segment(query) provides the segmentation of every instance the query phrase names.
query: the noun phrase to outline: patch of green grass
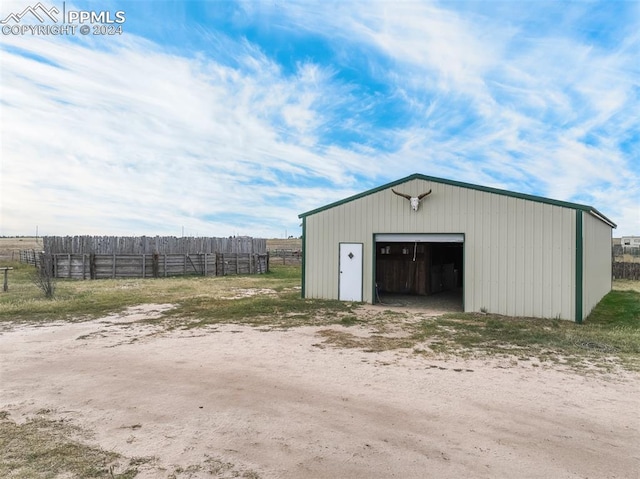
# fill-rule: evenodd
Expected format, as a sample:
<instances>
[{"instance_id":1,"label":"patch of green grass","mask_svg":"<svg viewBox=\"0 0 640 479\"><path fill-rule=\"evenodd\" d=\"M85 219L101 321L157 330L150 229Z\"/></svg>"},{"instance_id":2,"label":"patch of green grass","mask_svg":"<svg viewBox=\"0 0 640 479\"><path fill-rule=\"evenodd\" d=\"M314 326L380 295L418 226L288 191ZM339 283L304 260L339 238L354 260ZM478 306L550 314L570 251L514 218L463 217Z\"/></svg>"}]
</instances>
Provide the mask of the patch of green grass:
<instances>
[{"instance_id":1,"label":"patch of green grass","mask_svg":"<svg viewBox=\"0 0 640 479\"><path fill-rule=\"evenodd\" d=\"M350 315L343 316L340 320L339 324L343 326L352 326L359 323L363 323L362 322L357 316L353 314L348 314Z\"/></svg>"},{"instance_id":2,"label":"patch of green grass","mask_svg":"<svg viewBox=\"0 0 640 479\"><path fill-rule=\"evenodd\" d=\"M482 350L502 353L530 347L534 344L554 345L556 336L552 333L552 327L549 320L511 318L494 315L479 315L471 313L454 313L439 319L427 320L420 324L413 337L422 340L436 337L441 351L453 352L461 348L469 350Z\"/></svg>"},{"instance_id":3,"label":"patch of green grass","mask_svg":"<svg viewBox=\"0 0 640 479\"><path fill-rule=\"evenodd\" d=\"M272 281L289 281L291 285L299 285L301 276L301 267L298 265L270 265L270 272L264 276L267 280Z\"/></svg>"},{"instance_id":4,"label":"patch of green grass","mask_svg":"<svg viewBox=\"0 0 640 479\"><path fill-rule=\"evenodd\" d=\"M616 288L605 297L582 325L557 319L511 318L488 314L457 313L416 321L407 317L407 313L388 310L365 316L357 311L358 304L327 300L303 299L300 294L301 266L274 265L271 272L265 275L80 281L59 280L54 300L47 300L31 281L33 267L16 263L11 275L9 293L0 294L0 321L25 321L84 320L119 312L128 307L146 303L169 303L175 306L153 322L169 328L193 328L222 323L238 323L269 328L282 328L310 325L338 324L344 326L370 328L369 339L354 335L326 333L327 342L346 347L358 347L373 351L398 348L411 348L423 342L426 346L421 351L451 355L504 355L527 359L534 358L576 364L598 364L609 368L612 363L633 369L640 369L640 282L615 283Z\"/></svg>"},{"instance_id":5,"label":"patch of green grass","mask_svg":"<svg viewBox=\"0 0 640 479\"><path fill-rule=\"evenodd\" d=\"M300 297L300 291L292 289L300 287L300 266L274 266L270 273L262 275L211 277L172 277L168 278L77 280L58 279L55 298L47 300L32 281L31 276L35 270L33 266L15 263L9 281L9 292L0 294L0 321L25 322L41 322L63 320L83 320L96 318L121 311L128 307L146 303L176 303L182 311L199 310L219 307L220 297L239 288L254 288L271 289L276 292L285 293L285 297L292 296ZM251 315L251 301L240 300L240 304L224 308L234 315L234 311L248 306L247 314ZM265 304L254 304L256 311L268 314L269 306ZM283 308L291 300L286 299L281 301Z\"/></svg>"},{"instance_id":6,"label":"patch of green grass","mask_svg":"<svg viewBox=\"0 0 640 479\"><path fill-rule=\"evenodd\" d=\"M12 280L9 293L0 296L0 321L23 322L71 321L97 318L122 311L128 307L148 303L174 303L175 308L163 314L167 326L174 328L191 328L220 323L239 323L258 326L289 327L340 321L353 310L354 304L328 300L303 299L300 292L301 266L275 265L270 273L262 275L211 277L181 277L149 279L58 280L55 299L46 299L29 280L34 267L16 264L16 273ZM238 292L252 293L245 297Z\"/></svg>"},{"instance_id":7,"label":"patch of green grass","mask_svg":"<svg viewBox=\"0 0 640 479\"><path fill-rule=\"evenodd\" d=\"M452 313L439 318L425 320L417 326L411 337L416 341L428 343L431 350L439 353L461 355L507 355L566 363L578 368L595 366L607 369L615 364L634 370L640 370L640 293L635 291L611 291L600 303L582 325L556 319L519 318L469 313Z\"/></svg>"},{"instance_id":8,"label":"patch of green grass","mask_svg":"<svg viewBox=\"0 0 640 479\"><path fill-rule=\"evenodd\" d=\"M631 329L640 329L640 292L632 290L613 290L603 298L600 302L593 310L585 322L585 325L607 327L627 327Z\"/></svg>"},{"instance_id":9,"label":"patch of green grass","mask_svg":"<svg viewBox=\"0 0 640 479\"><path fill-rule=\"evenodd\" d=\"M415 354L467 357L494 357L509 358L512 362L536 360L553 364L562 364L577 370L609 370L620 367L632 370L640 370L640 291L611 291L583 324L557 319L518 318L487 314L469 313L452 313L435 318L427 318L417 322L408 321L391 312L380 312L364 321L360 318L357 322L347 314L342 322L347 326L358 324L366 326L370 331L368 335L354 334L330 329L319 331L325 343L339 347L359 348L368 351L379 351L387 349L412 348Z\"/></svg>"},{"instance_id":10,"label":"patch of green grass","mask_svg":"<svg viewBox=\"0 0 640 479\"><path fill-rule=\"evenodd\" d=\"M167 313L167 317L177 318L177 325L190 328L222 323L239 323L255 326L268 325L276 327L290 327L302 325L309 325L340 321L343 314L351 313L353 306L349 303L331 300L305 299L301 298L299 292L292 292L288 291L275 295L257 296L233 299L223 299L206 297L192 298L184 300L174 309Z\"/></svg>"},{"instance_id":11,"label":"patch of green grass","mask_svg":"<svg viewBox=\"0 0 640 479\"><path fill-rule=\"evenodd\" d=\"M32 418L21 424L17 424L9 419L6 413L0 419L0 477L10 477L50 479L60 477L121 479L133 479L139 471L130 465L119 465L128 461L117 454L86 445L70 437L79 432L71 425L61 420L53 420L39 416Z\"/></svg>"}]
</instances>

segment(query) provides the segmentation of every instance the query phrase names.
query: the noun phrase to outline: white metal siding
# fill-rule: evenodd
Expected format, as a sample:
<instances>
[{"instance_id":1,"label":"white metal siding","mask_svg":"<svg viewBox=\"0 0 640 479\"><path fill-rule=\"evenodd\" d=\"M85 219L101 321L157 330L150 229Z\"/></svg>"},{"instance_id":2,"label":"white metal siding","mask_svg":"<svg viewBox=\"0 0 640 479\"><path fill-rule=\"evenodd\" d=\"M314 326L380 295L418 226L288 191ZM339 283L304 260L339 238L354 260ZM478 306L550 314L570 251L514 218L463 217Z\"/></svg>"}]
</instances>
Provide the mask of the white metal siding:
<instances>
[{"instance_id":1,"label":"white metal siding","mask_svg":"<svg viewBox=\"0 0 640 479\"><path fill-rule=\"evenodd\" d=\"M431 189L432 193L423 200L418 212L411 211L407 200L393 194L390 188L307 216L305 234L305 293L306 297L338 299L338 243L343 242L360 242L364 244L364 301L372 303L373 279L373 236L377 233L461 233L465 234L464 253L464 305L466 311L479 311L482 307L493 313L522 316L573 318L575 305L574 291L575 233L575 210L559 206L420 179L414 179L393 187L398 191L416 196Z\"/></svg>"},{"instance_id":2,"label":"white metal siding","mask_svg":"<svg viewBox=\"0 0 640 479\"><path fill-rule=\"evenodd\" d=\"M600 300L605 295L611 290L612 266L611 250L612 240L611 236L612 232L610 227L592 215L585 213L583 221L583 248L584 252L583 271L583 319L585 319Z\"/></svg>"}]
</instances>

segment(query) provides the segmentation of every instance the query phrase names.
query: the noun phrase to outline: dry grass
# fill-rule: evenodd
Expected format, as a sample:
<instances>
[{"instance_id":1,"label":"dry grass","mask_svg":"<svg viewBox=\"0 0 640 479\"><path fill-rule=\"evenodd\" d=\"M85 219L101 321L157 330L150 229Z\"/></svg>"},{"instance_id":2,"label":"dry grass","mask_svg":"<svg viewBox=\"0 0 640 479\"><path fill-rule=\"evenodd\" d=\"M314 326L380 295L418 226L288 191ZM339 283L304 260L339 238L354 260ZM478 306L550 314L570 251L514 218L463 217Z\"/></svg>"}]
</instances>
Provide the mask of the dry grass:
<instances>
[{"instance_id":1,"label":"dry grass","mask_svg":"<svg viewBox=\"0 0 640 479\"><path fill-rule=\"evenodd\" d=\"M31 267L17 264L10 292L0 295L0 320L10 326L18 321L76 320L97 317L145 303L172 303L175 307L160 313L161 319L153 322L162 328L193 328L218 323L238 323L255 325L262 329L320 325L318 333L324 340L318 347L358 348L370 352L403 349L408 353L426 357L445 357L449 356L501 358L553 366L561 365L575 371L610 371L620 368L640 370L640 282L615 281L613 292L605 298L584 325L553 319L511 318L492 315L456 313L439 317L430 317L425 314L359 308L357 304L301 299L299 290L300 267L278 267L269 275L213 278L191 277L137 280L60 281L57 300L45 300L28 278ZM0 410L0 478L132 478L154 458L126 458L90 445L90 438L79 429L50 411L43 411L21 423L12 420ZM258 474L251 470L244 470L215 457L209 457L200 464L178 465L168 472L170 478L209 477L240 477L258 479Z\"/></svg>"},{"instance_id":2,"label":"dry grass","mask_svg":"<svg viewBox=\"0 0 640 479\"><path fill-rule=\"evenodd\" d=\"M33 322L67 320L84 320L122 311L128 307L141 304L162 302L177 304L174 316L179 313L190 319L201 320L214 316L220 320L222 310L235 311L235 317L240 316L238 309L246 308L249 313L254 305L254 312L261 311L263 315L270 313L268 297L275 299L273 304L283 311L287 310L287 301L295 306L300 298L300 267L276 266L268 275L209 277L194 276L152 279L111 279L87 281L59 279L54 300L47 300L31 279L35 267L14 262L9 283L9 293L0 294L0 322ZM272 290L274 295L258 294L237 299L231 299L248 290ZM314 303L299 304L310 310ZM337 308L342 308L341 303L333 302Z\"/></svg>"},{"instance_id":3,"label":"dry grass","mask_svg":"<svg viewBox=\"0 0 640 479\"><path fill-rule=\"evenodd\" d=\"M302 246L302 240L299 238L295 238L291 239L267 239L267 249L271 251L284 249L285 250L301 250Z\"/></svg>"},{"instance_id":4,"label":"dry grass","mask_svg":"<svg viewBox=\"0 0 640 479\"><path fill-rule=\"evenodd\" d=\"M0 411L0 478L41 479L134 479L146 464L152 464L157 460L153 457L143 457L127 458L119 454L88 445L90 438L88 434L64 419L55 419L56 411L42 410L22 423L13 422L5 411ZM216 457L206 456L201 464L175 465L169 473L168 479L206 477L259 479L259 475L254 471L237 467L233 464Z\"/></svg>"},{"instance_id":5,"label":"dry grass","mask_svg":"<svg viewBox=\"0 0 640 479\"><path fill-rule=\"evenodd\" d=\"M161 303L174 305L148 321L158 328L171 329L190 329L225 323L247 324L265 329L288 328L306 325L323 325L339 323L352 314L355 305L337 301L302 299L300 292L300 267L276 265L268 275L214 277L185 277L150 279L111 279L87 281L69 280L58 280L56 296L53 300L47 300L27 278L33 267L17 264L9 293L0 295L0 328L10 329L21 323L38 323L56 321L82 321L121 313L136 305Z\"/></svg>"},{"instance_id":6,"label":"dry grass","mask_svg":"<svg viewBox=\"0 0 640 479\"><path fill-rule=\"evenodd\" d=\"M609 372L617 369L640 370L640 282L626 282L616 283L616 289L606 296L582 325L558 319L518 318L476 313L451 313L436 318L414 312L390 314L387 310L373 313L369 310L357 311L355 317L347 315L339 324L345 328L334 327L323 329L317 333L326 339L319 346L329 345L335 347L359 348L365 351L378 351L413 347L413 353L434 357L510 358L516 361L533 361L537 364L561 365L575 371Z\"/></svg>"},{"instance_id":7,"label":"dry grass","mask_svg":"<svg viewBox=\"0 0 640 479\"><path fill-rule=\"evenodd\" d=\"M53 479L65 477L70 478L83 478L127 479L135 477L138 472L137 466L152 459L126 459L115 453L85 444L86 438L82 431L63 419L52 419L47 416L53 411L44 410L20 424L9 419L7 412L0 412L0 478L24 478Z\"/></svg>"},{"instance_id":8,"label":"dry grass","mask_svg":"<svg viewBox=\"0 0 640 479\"><path fill-rule=\"evenodd\" d=\"M637 263L640 262L640 256L638 255L630 254L626 253L628 254L616 255L614 258L615 261L618 262Z\"/></svg>"},{"instance_id":9,"label":"dry grass","mask_svg":"<svg viewBox=\"0 0 640 479\"><path fill-rule=\"evenodd\" d=\"M336 347L347 348L358 348L368 352L377 352L405 348L411 348L415 346L416 342L413 337L400 337L377 334L366 336L355 335L347 331L341 331L332 329L319 330L317 334L325 338L324 344L328 344Z\"/></svg>"},{"instance_id":10,"label":"dry grass","mask_svg":"<svg viewBox=\"0 0 640 479\"><path fill-rule=\"evenodd\" d=\"M640 292L640 281L626 280L621 279L619 280L614 280L612 286L612 290L623 291L631 291Z\"/></svg>"},{"instance_id":11,"label":"dry grass","mask_svg":"<svg viewBox=\"0 0 640 479\"><path fill-rule=\"evenodd\" d=\"M611 292L583 325L552 319L510 318L493 315L456 313L436 318L417 313L405 313L359 308L357 304L336 301L304 299L300 297L300 267L279 265L268 275L213 277L185 277L154 279L104 280L84 281L60 280L55 300L46 300L27 277L32 267L17 264L9 293L0 295L0 320L8 327L19 322L26 322L92 319L119 312L136 305L161 302L174 305L152 320L155 325L169 329L188 329L223 323L247 324L264 329L319 325L326 344L341 347L357 347L367 351L404 348L413 348L427 354L456 355L513 355L557 362L571 362L578 367L595 363L598 368L609 369L611 365L640 370L640 282L616 281ZM327 328L331 325L338 325L345 328Z\"/></svg>"},{"instance_id":12,"label":"dry grass","mask_svg":"<svg viewBox=\"0 0 640 479\"><path fill-rule=\"evenodd\" d=\"M627 325L624 317L609 323L607 318L608 312L627 300L636 301L640 306L640 295L635 294L630 298L612 298L614 306L604 305L591 322L580 325L567 321L553 319L515 318L479 313L452 313L439 317L415 321L415 313L407 313L404 321L391 318L395 326L382 331L374 323L385 320L385 312L370 318L371 323L359 321L349 328L334 327L322 329L317 333L325 339L318 347L358 348L366 352L374 352L397 349L410 349L415 353L426 357L441 358L459 357L473 359L507 358L515 361L529 361L550 366L561 366L577 372L609 372L621 369L640 371L640 318L636 311L626 316ZM622 305L629 311L633 308Z\"/></svg>"},{"instance_id":13,"label":"dry grass","mask_svg":"<svg viewBox=\"0 0 640 479\"><path fill-rule=\"evenodd\" d=\"M185 467L181 466L174 468L173 472L169 474L168 479L204 477L229 478L260 479L259 474L252 470L240 470L233 464L214 457L206 456L205 460L200 464L193 464Z\"/></svg>"}]
</instances>

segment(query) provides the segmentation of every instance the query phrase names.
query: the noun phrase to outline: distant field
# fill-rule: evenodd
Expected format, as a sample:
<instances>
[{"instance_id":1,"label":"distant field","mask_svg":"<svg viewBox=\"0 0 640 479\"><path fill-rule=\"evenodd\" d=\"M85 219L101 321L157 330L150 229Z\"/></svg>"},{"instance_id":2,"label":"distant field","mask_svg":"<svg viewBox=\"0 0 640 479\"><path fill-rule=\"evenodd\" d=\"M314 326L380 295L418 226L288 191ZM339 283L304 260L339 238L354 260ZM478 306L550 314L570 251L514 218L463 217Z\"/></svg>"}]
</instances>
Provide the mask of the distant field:
<instances>
[{"instance_id":1,"label":"distant field","mask_svg":"<svg viewBox=\"0 0 640 479\"><path fill-rule=\"evenodd\" d=\"M19 251L33 249L38 250L42 249L42 242L41 238L36 239L35 237L0 237L0 262L13 261L19 261Z\"/></svg>"},{"instance_id":2,"label":"distant field","mask_svg":"<svg viewBox=\"0 0 640 479\"><path fill-rule=\"evenodd\" d=\"M636 255L628 254L624 254L622 255L616 255L614 259L617 262L636 263L640 263L640 256Z\"/></svg>"},{"instance_id":3,"label":"distant field","mask_svg":"<svg viewBox=\"0 0 640 479\"><path fill-rule=\"evenodd\" d=\"M298 238L294 239L267 239L267 248L269 251L280 250L300 250L302 246L302 240Z\"/></svg>"}]
</instances>

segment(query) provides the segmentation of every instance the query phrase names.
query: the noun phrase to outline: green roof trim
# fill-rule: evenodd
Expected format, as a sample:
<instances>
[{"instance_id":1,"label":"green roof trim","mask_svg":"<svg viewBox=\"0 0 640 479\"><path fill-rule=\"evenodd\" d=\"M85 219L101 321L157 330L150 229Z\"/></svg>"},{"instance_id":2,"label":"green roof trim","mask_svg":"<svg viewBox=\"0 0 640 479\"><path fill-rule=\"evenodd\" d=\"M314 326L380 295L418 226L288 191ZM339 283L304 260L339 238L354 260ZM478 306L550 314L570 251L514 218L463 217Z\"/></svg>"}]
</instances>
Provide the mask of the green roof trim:
<instances>
[{"instance_id":1,"label":"green roof trim","mask_svg":"<svg viewBox=\"0 0 640 479\"><path fill-rule=\"evenodd\" d=\"M406 177L346 198L324 206L298 215L299 218L304 218L333 208L367 196L396 186L416 179L470 189L505 196L563 207L588 212L613 228L617 228L617 225L596 209L590 206L547 198L539 196L521 193L495 188L482 186L458 181L434 177L416 173Z\"/></svg>"}]
</instances>

